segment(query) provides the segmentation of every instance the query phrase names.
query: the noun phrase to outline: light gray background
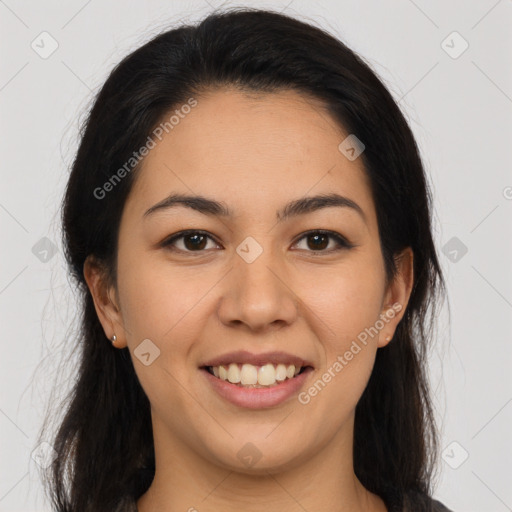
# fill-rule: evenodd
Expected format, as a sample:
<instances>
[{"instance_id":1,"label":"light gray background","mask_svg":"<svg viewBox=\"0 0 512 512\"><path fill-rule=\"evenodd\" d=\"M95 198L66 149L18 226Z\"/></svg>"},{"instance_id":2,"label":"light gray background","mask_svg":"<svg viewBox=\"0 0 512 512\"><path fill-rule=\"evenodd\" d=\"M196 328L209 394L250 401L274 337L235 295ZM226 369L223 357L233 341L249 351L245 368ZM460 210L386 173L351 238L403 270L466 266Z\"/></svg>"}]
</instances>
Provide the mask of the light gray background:
<instances>
[{"instance_id":1,"label":"light gray background","mask_svg":"<svg viewBox=\"0 0 512 512\"><path fill-rule=\"evenodd\" d=\"M502 512L512 509L511 465L512 381L510 374L512 355L512 314L511 232L512 194L511 156L512 128L512 0L444 1L409 0L361 2L354 0L288 1L227 4L269 7L314 22L336 35L367 60L391 90L409 120L418 141L431 180L435 201L434 233L449 287L451 327L445 306L431 360L431 374L443 450L436 496L456 512ZM0 271L1 342L0 451L0 512L50 511L44 501L35 460L31 456L63 348L73 349L74 298L66 275L60 235L58 206L77 143L78 127L93 96L118 60L168 25L184 21L194 22L222 3L213 0L192 2L146 1L31 1L0 0L1 66L0 72L1 144L1 173L0 214L2 245ZM59 43L56 51L45 60L31 48L31 42L49 49L49 40L40 42L44 30ZM38 244L45 236L55 245L56 253L44 253ZM452 32L457 31L470 47L455 59L465 43Z\"/></svg>"}]
</instances>

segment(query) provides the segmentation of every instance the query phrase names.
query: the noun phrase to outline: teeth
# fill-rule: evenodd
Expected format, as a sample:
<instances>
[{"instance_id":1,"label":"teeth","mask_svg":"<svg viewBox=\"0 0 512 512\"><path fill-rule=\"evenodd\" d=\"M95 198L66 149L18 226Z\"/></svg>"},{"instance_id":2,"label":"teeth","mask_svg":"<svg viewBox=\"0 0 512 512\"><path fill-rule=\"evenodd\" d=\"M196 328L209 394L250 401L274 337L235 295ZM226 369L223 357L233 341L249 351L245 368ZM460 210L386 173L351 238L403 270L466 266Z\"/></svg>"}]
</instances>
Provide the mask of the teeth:
<instances>
[{"instance_id":1,"label":"teeth","mask_svg":"<svg viewBox=\"0 0 512 512\"><path fill-rule=\"evenodd\" d=\"M249 364L240 364L232 363L227 366L222 366L211 367L211 370L216 377L234 384L238 384L245 387L267 387L275 385L287 379L290 379L299 374L301 367L296 367L293 365L286 365L282 364L274 365L269 363L259 367Z\"/></svg>"},{"instance_id":2,"label":"teeth","mask_svg":"<svg viewBox=\"0 0 512 512\"><path fill-rule=\"evenodd\" d=\"M273 364L267 364L257 369L257 380L258 384L267 386L275 384L276 380L276 370Z\"/></svg>"},{"instance_id":3,"label":"teeth","mask_svg":"<svg viewBox=\"0 0 512 512\"><path fill-rule=\"evenodd\" d=\"M217 369L219 373L219 378L223 380L228 380L227 374L229 374L224 366L218 366L220 367L214 367L214 375L215 373L215 368L217 368Z\"/></svg>"},{"instance_id":4,"label":"teeth","mask_svg":"<svg viewBox=\"0 0 512 512\"><path fill-rule=\"evenodd\" d=\"M232 362L229 366L227 373L227 380L232 383L239 383L241 380L241 373L239 368L237 364L233 363Z\"/></svg>"},{"instance_id":5,"label":"teeth","mask_svg":"<svg viewBox=\"0 0 512 512\"><path fill-rule=\"evenodd\" d=\"M252 385L258 383L258 368L252 365L248 364L243 364L240 374L241 374L241 379L240 381L242 385L247 385L251 384ZM229 377L228 373L228 380L233 383L233 382ZM233 362L230 366L234 365Z\"/></svg>"},{"instance_id":6,"label":"teeth","mask_svg":"<svg viewBox=\"0 0 512 512\"><path fill-rule=\"evenodd\" d=\"M278 364L276 368L275 375L275 379L278 381L283 381L287 378L287 374L286 367L284 364Z\"/></svg>"}]
</instances>

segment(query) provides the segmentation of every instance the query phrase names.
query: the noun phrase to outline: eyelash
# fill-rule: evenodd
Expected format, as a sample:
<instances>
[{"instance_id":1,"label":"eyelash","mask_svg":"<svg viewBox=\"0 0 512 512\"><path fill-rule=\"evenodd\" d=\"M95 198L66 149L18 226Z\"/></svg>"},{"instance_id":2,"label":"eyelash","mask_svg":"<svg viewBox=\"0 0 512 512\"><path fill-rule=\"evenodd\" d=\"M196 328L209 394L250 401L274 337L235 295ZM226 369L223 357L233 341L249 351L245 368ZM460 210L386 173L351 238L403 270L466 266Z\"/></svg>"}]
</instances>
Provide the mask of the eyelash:
<instances>
[{"instance_id":1,"label":"eyelash","mask_svg":"<svg viewBox=\"0 0 512 512\"><path fill-rule=\"evenodd\" d=\"M316 251L310 250L308 252L319 254L324 253L330 254L330 253L353 248L355 245L350 243L342 236L335 232L327 230L313 230L306 232L295 242L298 243L309 236L315 234L326 235L335 240L338 245L336 248L328 250L320 250ZM161 244L161 246L175 252L190 253L188 254L205 252L205 249L196 251L184 250L173 247L173 243L180 239L184 238L188 235L196 234L205 236L219 245L218 243L208 232L200 230L185 230L179 232L164 240Z\"/></svg>"}]
</instances>

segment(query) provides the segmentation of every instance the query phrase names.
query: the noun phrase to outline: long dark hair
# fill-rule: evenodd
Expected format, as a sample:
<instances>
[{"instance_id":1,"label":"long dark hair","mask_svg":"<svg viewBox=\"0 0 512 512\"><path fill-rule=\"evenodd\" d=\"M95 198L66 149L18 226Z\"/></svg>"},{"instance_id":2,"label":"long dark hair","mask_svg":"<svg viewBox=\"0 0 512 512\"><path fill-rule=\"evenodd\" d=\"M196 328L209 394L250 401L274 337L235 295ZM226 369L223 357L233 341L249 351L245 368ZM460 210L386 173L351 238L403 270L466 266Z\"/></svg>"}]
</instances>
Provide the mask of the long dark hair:
<instances>
[{"instance_id":1,"label":"long dark hair","mask_svg":"<svg viewBox=\"0 0 512 512\"><path fill-rule=\"evenodd\" d=\"M90 255L102 263L111 283L116 284L117 238L122 209L140 167L139 163L100 200L94 195L147 139L164 117L192 97L199 98L203 92L227 85L248 91L271 92L289 88L319 99L347 133L355 134L366 146L361 156L372 189L388 283L397 273L394 257L406 246L414 251L414 287L405 313L390 344L378 350L372 375L355 411L354 470L365 488L383 497L394 496L397 502L406 503L409 495L431 497L438 442L426 369L427 357L440 298L444 297L445 285L432 237L431 217L432 199L417 145L403 114L382 82L358 54L320 28L279 13L249 8L237 8L211 14L196 26L183 26L161 33L122 60L113 70L97 95L85 121L63 201L62 218L65 255L80 298L80 329L72 343L80 350L73 389L57 407L65 413L51 442L57 456L43 479L56 512L110 512L121 499L137 499L148 489L154 475L155 461L149 401L139 383L128 350L113 348L106 338L83 275L84 260ZM40 439L47 439L44 426Z\"/></svg>"}]
</instances>

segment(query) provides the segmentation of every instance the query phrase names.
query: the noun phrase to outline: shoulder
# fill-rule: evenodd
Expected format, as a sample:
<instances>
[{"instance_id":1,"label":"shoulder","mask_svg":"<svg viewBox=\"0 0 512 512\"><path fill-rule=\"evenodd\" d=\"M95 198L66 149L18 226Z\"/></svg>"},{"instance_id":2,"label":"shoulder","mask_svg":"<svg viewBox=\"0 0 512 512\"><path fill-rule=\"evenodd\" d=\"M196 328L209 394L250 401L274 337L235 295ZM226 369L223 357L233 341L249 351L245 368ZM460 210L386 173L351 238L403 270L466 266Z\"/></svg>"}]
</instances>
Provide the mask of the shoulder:
<instances>
[{"instance_id":1,"label":"shoulder","mask_svg":"<svg viewBox=\"0 0 512 512\"><path fill-rule=\"evenodd\" d=\"M400 493L394 490L392 490L385 493L384 500L388 508L388 512L454 512L439 501L434 499L424 492L416 491L409 491L405 493Z\"/></svg>"},{"instance_id":2,"label":"shoulder","mask_svg":"<svg viewBox=\"0 0 512 512\"><path fill-rule=\"evenodd\" d=\"M411 492L404 496L403 508L403 512L454 512L448 508L441 502L432 498L426 494L418 492Z\"/></svg>"},{"instance_id":3,"label":"shoulder","mask_svg":"<svg viewBox=\"0 0 512 512\"><path fill-rule=\"evenodd\" d=\"M453 512L452 510L447 508L444 504L439 501L435 500L432 500L432 512Z\"/></svg>"}]
</instances>

